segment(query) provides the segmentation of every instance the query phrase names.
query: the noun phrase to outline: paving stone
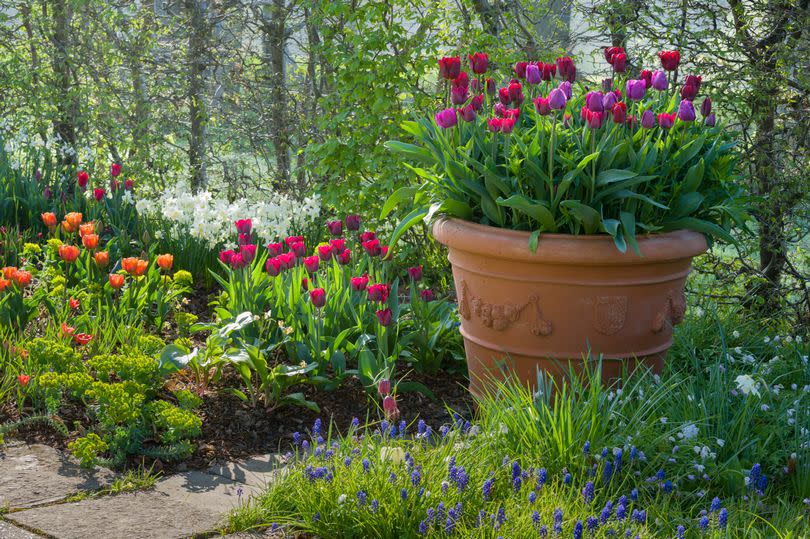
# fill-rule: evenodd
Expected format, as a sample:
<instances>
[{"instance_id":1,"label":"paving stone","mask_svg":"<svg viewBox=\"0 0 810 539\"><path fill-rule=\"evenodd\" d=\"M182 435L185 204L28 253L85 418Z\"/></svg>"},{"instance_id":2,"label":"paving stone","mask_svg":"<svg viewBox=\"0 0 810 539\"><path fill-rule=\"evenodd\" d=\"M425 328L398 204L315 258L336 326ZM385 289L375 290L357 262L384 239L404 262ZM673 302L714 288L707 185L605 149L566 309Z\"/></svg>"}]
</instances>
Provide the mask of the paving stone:
<instances>
[{"instance_id":1,"label":"paving stone","mask_svg":"<svg viewBox=\"0 0 810 539\"><path fill-rule=\"evenodd\" d=\"M265 488L267 484L273 480L279 469L285 465L286 461L283 456L276 453L258 455L250 458L237 461L220 464L216 464L207 470L208 473L224 477L237 482L243 483L252 487Z\"/></svg>"},{"instance_id":2,"label":"paving stone","mask_svg":"<svg viewBox=\"0 0 810 539\"><path fill-rule=\"evenodd\" d=\"M5 515L8 520L42 532L57 539L179 539L202 533L215 531L225 520L220 507L218 511L204 510L173 498L161 492L148 491L132 494L125 494L88 499L78 502L34 508Z\"/></svg>"},{"instance_id":3,"label":"paving stone","mask_svg":"<svg viewBox=\"0 0 810 539\"><path fill-rule=\"evenodd\" d=\"M39 537L27 531L12 525L12 524L0 520L0 539L37 539Z\"/></svg>"},{"instance_id":4,"label":"paving stone","mask_svg":"<svg viewBox=\"0 0 810 539\"><path fill-rule=\"evenodd\" d=\"M192 471L173 475L159 481L155 485L154 490L173 499L187 504L197 509L222 514L239 505L240 499L245 502L249 494L253 494L253 489L246 485L233 481L228 478L199 471Z\"/></svg>"},{"instance_id":5,"label":"paving stone","mask_svg":"<svg viewBox=\"0 0 810 539\"><path fill-rule=\"evenodd\" d=\"M47 445L18 443L0 446L0 507L14 508L27 508L60 500L80 490L94 490L108 485L116 475L108 469L98 468L92 470L82 469L74 459Z\"/></svg>"}]
</instances>

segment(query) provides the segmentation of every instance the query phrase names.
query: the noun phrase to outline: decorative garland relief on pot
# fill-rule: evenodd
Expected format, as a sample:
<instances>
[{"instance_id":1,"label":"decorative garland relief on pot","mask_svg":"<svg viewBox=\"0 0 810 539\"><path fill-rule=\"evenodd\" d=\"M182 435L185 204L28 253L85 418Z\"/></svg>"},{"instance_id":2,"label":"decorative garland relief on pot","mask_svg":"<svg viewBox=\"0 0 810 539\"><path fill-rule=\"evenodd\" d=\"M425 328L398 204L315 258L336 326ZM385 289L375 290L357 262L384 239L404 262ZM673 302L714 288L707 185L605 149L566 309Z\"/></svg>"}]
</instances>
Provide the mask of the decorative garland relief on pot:
<instances>
[{"instance_id":1,"label":"decorative garland relief on pot","mask_svg":"<svg viewBox=\"0 0 810 539\"><path fill-rule=\"evenodd\" d=\"M535 319L531 326L531 333L537 336L547 336L551 334L553 329L552 323L544 318L540 304L539 296L534 295L530 296L527 302L520 304L508 303L498 304L485 302L481 297L471 293L465 280L461 280L460 291L458 305L459 312L465 320L470 320L473 315L479 318L484 326L499 331L504 331L518 321L523 311L530 305L534 305Z\"/></svg>"}]
</instances>

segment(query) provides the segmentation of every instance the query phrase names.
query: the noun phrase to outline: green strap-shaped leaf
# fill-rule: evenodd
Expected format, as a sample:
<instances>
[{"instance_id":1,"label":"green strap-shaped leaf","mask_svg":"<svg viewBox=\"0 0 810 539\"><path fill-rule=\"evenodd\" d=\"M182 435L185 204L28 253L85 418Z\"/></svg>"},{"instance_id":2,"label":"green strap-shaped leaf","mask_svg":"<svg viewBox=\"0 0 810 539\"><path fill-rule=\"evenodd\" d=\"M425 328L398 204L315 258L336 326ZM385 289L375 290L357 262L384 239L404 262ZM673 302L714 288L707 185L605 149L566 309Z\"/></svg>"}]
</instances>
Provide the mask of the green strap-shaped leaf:
<instances>
[{"instance_id":1,"label":"green strap-shaped leaf","mask_svg":"<svg viewBox=\"0 0 810 539\"><path fill-rule=\"evenodd\" d=\"M703 159L700 159L696 164L689 168L682 184L682 192L689 193L696 191L700 185L704 175L705 164Z\"/></svg>"},{"instance_id":2,"label":"green strap-shaped leaf","mask_svg":"<svg viewBox=\"0 0 810 539\"><path fill-rule=\"evenodd\" d=\"M413 210L401 220L393 231L389 245L390 254L393 254L395 245L403 234L412 227L423 220L428 211L428 207L418 207Z\"/></svg>"},{"instance_id":3,"label":"green strap-shaped leaf","mask_svg":"<svg viewBox=\"0 0 810 539\"><path fill-rule=\"evenodd\" d=\"M437 159L430 151L422 147L412 144L399 141L388 141L383 144L386 148L406 158L421 162L429 165L433 165L437 164Z\"/></svg>"},{"instance_id":4,"label":"green strap-shaped leaf","mask_svg":"<svg viewBox=\"0 0 810 539\"><path fill-rule=\"evenodd\" d=\"M380 216L381 220L385 219L397 205L403 201L412 201L418 189L416 186L407 186L398 189L387 199L381 211Z\"/></svg>"},{"instance_id":5,"label":"green strap-shaped leaf","mask_svg":"<svg viewBox=\"0 0 810 539\"><path fill-rule=\"evenodd\" d=\"M497 200L497 204L504 207L514 208L538 222L544 231L553 232L557 231L557 225L553 216L546 203L539 201L534 201L529 199L523 195L516 194L506 199L500 198Z\"/></svg>"},{"instance_id":6,"label":"green strap-shaped leaf","mask_svg":"<svg viewBox=\"0 0 810 539\"><path fill-rule=\"evenodd\" d=\"M596 183L598 186L602 186L625 180L638 176L638 173L630 170L618 169L610 169L608 170L603 170L597 174Z\"/></svg>"},{"instance_id":7,"label":"green strap-shaped leaf","mask_svg":"<svg viewBox=\"0 0 810 539\"><path fill-rule=\"evenodd\" d=\"M623 228L625 241L626 241L637 255L641 256L641 255L636 238L636 223L634 214L627 212L620 212L620 218Z\"/></svg>"},{"instance_id":8,"label":"green strap-shaped leaf","mask_svg":"<svg viewBox=\"0 0 810 539\"><path fill-rule=\"evenodd\" d=\"M700 192L686 192L678 197L672 205L671 208L671 218L677 218L686 217L694 213L701 205L705 197Z\"/></svg>"},{"instance_id":9,"label":"green strap-shaped leaf","mask_svg":"<svg viewBox=\"0 0 810 539\"><path fill-rule=\"evenodd\" d=\"M592 234L598 231L600 228L602 220L600 213L591 207L574 200L565 200L560 203L560 206L566 208L575 219L583 225L586 234Z\"/></svg>"},{"instance_id":10,"label":"green strap-shaped leaf","mask_svg":"<svg viewBox=\"0 0 810 539\"><path fill-rule=\"evenodd\" d=\"M693 217L686 217L669 221L663 224L663 230L668 231L683 229L693 230L710 236L719 238L729 243L736 243L735 239L723 228L713 223Z\"/></svg>"}]
</instances>

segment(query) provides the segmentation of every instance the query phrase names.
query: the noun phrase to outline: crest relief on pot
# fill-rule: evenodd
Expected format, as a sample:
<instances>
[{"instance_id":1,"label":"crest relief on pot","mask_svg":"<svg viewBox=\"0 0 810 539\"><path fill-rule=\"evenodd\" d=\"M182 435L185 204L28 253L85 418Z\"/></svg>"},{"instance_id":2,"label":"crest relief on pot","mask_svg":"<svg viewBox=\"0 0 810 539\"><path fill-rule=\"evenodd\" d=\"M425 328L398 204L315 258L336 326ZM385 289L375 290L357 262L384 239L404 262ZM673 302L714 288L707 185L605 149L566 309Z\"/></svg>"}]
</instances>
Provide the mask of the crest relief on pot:
<instances>
[{"instance_id":1,"label":"crest relief on pot","mask_svg":"<svg viewBox=\"0 0 810 539\"><path fill-rule=\"evenodd\" d=\"M600 333L607 336L614 335L623 329L626 319L629 300L627 296L621 295L605 295L587 299L585 303L591 305L593 312L593 327Z\"/></svg>"},{"instance_id":2,"label":"crest relief on pot","mask_svg":"<svg viewBox=\"0 0 810 539\"><path fill-rule=\"evenodd\" d=\"M473 315L480 319L482 326L499 331L503 331L509 328L520 319L522 313L530 305L534 305L535 320L530 327L531 333L537 336L546 336L552 333L552 323L543 317L538 296L532 295L527 302L521 304L509 303L488 303L481 297L471 293L465 280L461 280L459 290L458 307L460 315L466 320L471 320Z\"/></svg>"}]
</instances>

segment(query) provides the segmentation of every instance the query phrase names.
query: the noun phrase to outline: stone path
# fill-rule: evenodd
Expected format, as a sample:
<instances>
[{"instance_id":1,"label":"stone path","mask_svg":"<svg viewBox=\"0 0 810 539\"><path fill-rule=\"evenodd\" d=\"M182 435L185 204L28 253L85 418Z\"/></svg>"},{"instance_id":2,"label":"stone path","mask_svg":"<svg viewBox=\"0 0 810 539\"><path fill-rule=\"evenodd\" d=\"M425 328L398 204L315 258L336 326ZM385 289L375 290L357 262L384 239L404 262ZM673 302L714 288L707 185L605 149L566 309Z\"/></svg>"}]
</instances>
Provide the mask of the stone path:
<instances>
[{"instance_id":1,"label":"stone path","mask_svg":"<svg viewBox=\"0 0 810 539\"><path fill-rule=\"evenodd\" d=\"M228 511L252 495L261 491L283 463L277 455L263 455L244 460L216 465L205 471L190 471L159 479L154 488L146 491L89 498L76 502L62 502L69 496L83 490L95 490L110 485L116 474L106 469L84 470L71 458L48 446L11 443L0 447L0 539L32 539L44 537L56 539L132 539L182 539L200 534L215 535L225 522ZM263 535L231 535L235 538L259 538Z\"/></svg>"}]
</instances>

